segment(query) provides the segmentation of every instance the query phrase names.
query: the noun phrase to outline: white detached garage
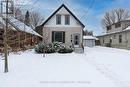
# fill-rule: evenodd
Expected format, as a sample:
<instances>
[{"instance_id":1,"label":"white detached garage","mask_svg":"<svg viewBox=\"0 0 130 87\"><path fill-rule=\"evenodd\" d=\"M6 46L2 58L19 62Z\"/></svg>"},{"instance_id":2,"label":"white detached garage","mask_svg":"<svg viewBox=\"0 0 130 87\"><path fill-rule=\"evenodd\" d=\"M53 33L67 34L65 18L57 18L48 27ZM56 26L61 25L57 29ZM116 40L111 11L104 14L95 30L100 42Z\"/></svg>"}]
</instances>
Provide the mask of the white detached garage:
<instances>
[{"instance_id":1,"label":"white detached garage","mask_svg":"<svg viewBox=\"0 0 130 87\"><path fill-rule=\"evenodd\" d=\"M95 37L93 36L83 36L83 40L84 46L92 47L95 46L95 40L99 40Z\"/></svg>"}]
</instances>

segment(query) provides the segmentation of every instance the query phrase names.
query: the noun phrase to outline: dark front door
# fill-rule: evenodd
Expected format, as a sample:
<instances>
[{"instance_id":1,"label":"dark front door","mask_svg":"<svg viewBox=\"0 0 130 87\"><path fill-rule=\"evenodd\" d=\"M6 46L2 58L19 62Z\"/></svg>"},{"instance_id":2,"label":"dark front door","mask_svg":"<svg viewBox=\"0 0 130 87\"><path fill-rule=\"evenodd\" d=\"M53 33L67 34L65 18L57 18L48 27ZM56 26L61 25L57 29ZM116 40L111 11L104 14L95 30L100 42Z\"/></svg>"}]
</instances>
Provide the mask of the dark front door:
<instances>
[{"instance_id":1,"label":"dark front door","mask_svg":"<svg viewBox=\"0 0 130 87\"><path fill-rule=\"evenodd\" d=\"M80 40L80 35L79 34L75 34L74 37L74 45L75 47L79 46Z\"/></svg>"}]
</instances>

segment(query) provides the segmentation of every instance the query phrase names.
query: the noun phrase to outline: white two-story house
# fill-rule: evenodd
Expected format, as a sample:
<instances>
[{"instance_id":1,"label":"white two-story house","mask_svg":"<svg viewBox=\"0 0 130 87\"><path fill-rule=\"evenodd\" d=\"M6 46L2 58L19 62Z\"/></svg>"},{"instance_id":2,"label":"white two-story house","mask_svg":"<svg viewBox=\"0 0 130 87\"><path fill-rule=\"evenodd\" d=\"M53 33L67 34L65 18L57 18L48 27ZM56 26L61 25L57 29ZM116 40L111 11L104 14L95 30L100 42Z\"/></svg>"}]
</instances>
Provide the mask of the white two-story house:
<instances>
[{"instance_id":1,"label":"white two-story house","mask_svg":"<svg viewBox=\"0 0 130 87\"><path fill-rule=\"evenodd\" d=\"M111 47L118 48L130 49L130 20L125 20L117 23L115 23L110 26L105 27L107 28L107 29L106 33L102 35L98 36L98 37L100 41L101 46L107 46Z\"/></svg>"},{"instance_id":2,"label":"white two-story house","mask_svg":"<svg viewBox=\"0 0 130 87\"><path fill-rule=\"evenodd\" d=\"M83 43L83 30L85 26L83 24L68 8L63 4L49 17L48 18L38 29L40 29L43 31L39 31L39 33L42 32L43 38L43 40L47 40L48 43L55 42L60 42L68 46L74 45L76 47L81 47Z\"/></svg>"}]
</instances>

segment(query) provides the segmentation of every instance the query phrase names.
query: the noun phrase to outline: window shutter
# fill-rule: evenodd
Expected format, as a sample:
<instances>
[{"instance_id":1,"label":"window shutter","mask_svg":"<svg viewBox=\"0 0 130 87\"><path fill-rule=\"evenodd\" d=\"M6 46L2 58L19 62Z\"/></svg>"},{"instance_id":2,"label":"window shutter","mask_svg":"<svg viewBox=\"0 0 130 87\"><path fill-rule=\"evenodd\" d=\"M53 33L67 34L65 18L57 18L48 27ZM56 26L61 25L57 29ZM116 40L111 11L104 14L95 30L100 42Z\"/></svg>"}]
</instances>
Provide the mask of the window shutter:
<instances>
[{"instance_id":1,"label":"window shutter","mask_svg":"<svg viewBox=\"0 0 130 87\"><path fill-rule=\"evenodd\" d=\"M54 42L54 31L52 31L52 42Z\"/></svg>"},{"instance_id":2,"label":"window shutter","mask_svg":"<svg viewBox=\"0 0 130 87\"><path fill-rule=\"evenodd\" d=\"M63 43L65 43L65 32L63 32Z\"/></svg>"}]
</instances>

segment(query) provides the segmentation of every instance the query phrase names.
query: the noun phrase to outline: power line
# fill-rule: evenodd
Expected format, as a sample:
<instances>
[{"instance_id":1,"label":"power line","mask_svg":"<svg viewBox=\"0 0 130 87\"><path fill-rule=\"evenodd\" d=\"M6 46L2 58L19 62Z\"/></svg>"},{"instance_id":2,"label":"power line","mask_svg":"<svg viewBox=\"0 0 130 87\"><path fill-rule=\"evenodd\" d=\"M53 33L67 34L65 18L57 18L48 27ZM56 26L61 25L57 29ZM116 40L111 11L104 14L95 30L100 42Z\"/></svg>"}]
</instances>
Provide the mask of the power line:
<instances>
[{"instance_id":1,"label":"power line","mask_svg":"<svg viewBox=\"0 0 130 87\"><path fill-rule=\"evenodd\" d=\"M32 8L26 10L32 10L39 0L36 0L36 1L31 4L34 4ZM17 17L23 17L23 15L19 16ZM23 7L21 5L21 7L19 9ZM31 1L32 0L30 0L30 1ZM15 24L15 21L14 22ZM16 22L17 22L17 21L16 20Z\"/></svg>"},{"instance_id":2,"label":"power line","mask_svg":"<svg viewBox=\"0 0 130 87\"><path fill-rule=\"evenodd\" d=\"M81 18L81 19L84 18L86 19L87 17L86 16L89 12L92 7L94 6L95 2L95 0L91 0L93 1L90 3L90 5L86 11L84 8L85 13Z\"/></svg>"},{"instance_id":3,"label":"power line","mask_svg":"<svg viewBox=\"0 0 130 87\"><path fill-rule=\"evenodd\" d=\"M24 0L21 0L23 1L19 4L17 5L21 7L20 8L24 5L23 4L26 5L33 0L30 0L26 3L24 4Z\"/></svg>"},{"instance_id":4,"label":"power line","mask_svg":"<svg viewBox=\"0 0 130 87\"><path fill-rule=\"evenodd\" d=\"M39 4L37 4L39 0L37 0L33 3L33 7L27 10L30 10L35 9L33 8L37 5Z\"/></svg>"},{"instance_id":5,"label":"power line","mask_svg":"<svg viewBox=\"0 0 130 87\"><path fill-rule=\"evenodd\" d=\"M28 1L24 6L22 4L24 4L24 0L22 0L22 3L19 3L22 5L17 5L21 7L18 7L18 8L19 9L23 8L27 5L29 4L27 3L32 1L33 0ZM6 8L6 5L2 5L2 6ZM39 1L37 0L32 4L35 4L35 2ZM16 5L15 4L14 9L15 7L16 6L17 7ZM9 8L8 7L8 9L9 9ZM1 10L2 10L2 9L1 8Z\"/></svg>"},{"instance_id":6,"label":"power line","mask_svg":"<svg viewBox=\"0 0 130 87\"><path fill-rule=\"evenodd\" d=\"M83 9L84 11L84 15L79 19L83 19L85 22L86 27L87 25L87 18L89 17L87 17L89 13L90 9L92 9L95 3L95 0L92 0L90 3L90 5L87 10Z\"/></svg>"},{"instance_id":7,"label":"power line","mask_svg":"<svg viewBox=\"0 0 130 87\"><path fill-rule=\"evenodd\" d=\"M87 11L86 9L82 9L82 10L83 12L84 10L84 14L79 18L82 19L82 18L86 20L87 18L87 16L90 10L94 5L95 4L95 0L91 0L88 5ZM65 0L60 0L61 3L69 4L70 3L66 3ZM77 8L76 11L78 11ZM80 11L81 11L81 9L79 10Z\"/></svg>"},{"instance_id":8,"label":"power line","mask_svg":"<svg viewBox=\"0 0 130 87\"><path fill-rule=\"evenodd\" d=\"M29 5L29 2L33 1L31 0L29 1L25 4L23 3L25 2L22 2L20 7L19 8L19 9L23 8L21 9L25 9L26 6ZM29 9L26 10L32 10L39 0L35 0L32 4L33 7L32 7ZM23 1L24 1L25 0L23 0ZM25 5L22 5L23 4Z\"/></svg>"}]
</instances>

